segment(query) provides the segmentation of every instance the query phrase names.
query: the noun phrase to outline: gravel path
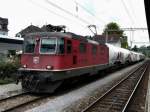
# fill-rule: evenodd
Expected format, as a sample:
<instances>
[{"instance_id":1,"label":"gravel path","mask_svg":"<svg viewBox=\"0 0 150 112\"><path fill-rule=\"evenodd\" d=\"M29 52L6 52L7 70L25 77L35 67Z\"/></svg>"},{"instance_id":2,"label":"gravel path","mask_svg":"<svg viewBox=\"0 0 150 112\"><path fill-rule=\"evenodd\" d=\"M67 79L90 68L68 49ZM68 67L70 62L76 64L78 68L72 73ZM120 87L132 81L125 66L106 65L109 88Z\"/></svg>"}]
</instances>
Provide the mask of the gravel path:
<instances>
[{"instance_id":1,"label":"gravel path","mask_svg":"<svg viewBox=\"0 0 150 112\"><path fill-rule=\"evenodd\" d=\"M0 99L5 98L10 96L15 95L22 92L22 88L20 82L18 85L14 84L12 84L0 85Z\"/></svg>"},{"instance_id":2,"label":"gravel path","mask_svg":"<svg viewBox=\"0 0 150 112\"><path fill-rule=\"evenodd\" d=\"M18 90L22 88L20 82L18 85L14 84L12 84L0 85L0 95L2 95L2 94L7 92L10 91L14 91Z\"/></svg>"}]
</instances>

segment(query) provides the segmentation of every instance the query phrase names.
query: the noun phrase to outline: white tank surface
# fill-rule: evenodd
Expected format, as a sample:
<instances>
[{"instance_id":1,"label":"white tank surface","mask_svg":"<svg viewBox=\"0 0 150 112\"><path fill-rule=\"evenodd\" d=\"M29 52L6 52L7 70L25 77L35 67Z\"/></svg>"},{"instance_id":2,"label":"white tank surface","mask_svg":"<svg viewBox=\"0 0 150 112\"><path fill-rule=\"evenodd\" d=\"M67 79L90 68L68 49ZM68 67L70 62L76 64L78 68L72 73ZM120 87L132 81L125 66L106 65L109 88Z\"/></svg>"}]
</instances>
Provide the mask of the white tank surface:
<instances>
[{"instance_id":1,"label":"white tank surface","mask_svg":"<svg viewBox=\"0 0 150 112\"><path fill-rule=\"evenodd\" d=\"M131 56L132 62L135 62L139 60L139 55L138 57L139 54L133 51L131 51Z\"/></svg>"},{"instance_id":2,"label":"white tank surface","mask_svg":"<svg viewBox=\"0 0 150 112\"><path fill-rule=\"evenodd\" d=\"M145 55L141 53L140 54L140 60L144 60L145 59Z\"/></svg>"},{"instance_id":3,"label":"white tank surface","mask_svg":"<svg viewBox=\"0 0 150 112\"><path fill-rule=\"evenodd\" d=\"M119 63L122 64L127 63L125 62L130 61L130 51L129 50L114 46L110 44L105 44L108 46L109 50L109 64L112 65Z\"/></svg>"},{"instance_id":4,"label":"white tank surface","mask_svg":"<svg viewBox=\"0 0 150 112\"><path fill-rule=\"evenodd\" d=\"M109 63L110 65L114 65L117 59L118 59L118 55L119 51L117 50L115 46L108 44L106 44L109 49Z\"/></svg>"},{"instance_id":5,"label":"white tank surface","mask_svg":"<svg viewBox=\"0 0 150 112\"><path fill-rule=\"evenodd\" d=\"M131 53L131 58L132 62L136 62L142 60L146 59L145 58L145 55L144 54L132 51L130 51Z\"/></svg>"}]
</instances>

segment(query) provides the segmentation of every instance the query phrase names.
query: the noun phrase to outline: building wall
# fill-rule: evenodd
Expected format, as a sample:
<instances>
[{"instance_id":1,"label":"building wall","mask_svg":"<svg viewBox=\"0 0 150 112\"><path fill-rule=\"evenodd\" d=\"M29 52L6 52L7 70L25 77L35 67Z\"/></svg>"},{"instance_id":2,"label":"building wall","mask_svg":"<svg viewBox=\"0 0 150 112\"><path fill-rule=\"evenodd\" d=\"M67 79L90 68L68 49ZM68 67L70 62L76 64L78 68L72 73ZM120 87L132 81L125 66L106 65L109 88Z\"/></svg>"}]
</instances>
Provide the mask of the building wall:
<instances>
[{"instance_id":1,"label":"building wall","mask_svg":"<svg viewBox=\"0 0 150 112\"><path fill-rule=\"evenodd\" d=\"M6 18L1 18L0 16L0 34L4 35L8 35L8 19Z\"/></svg>"},{"instance_id":2,"label":"building wall","mask_svg":"<svg viewBox=\"0 0 150 112\"><path fill-rule=\"evenodd\" d=\"M22 44L16 44L12 43L14 44L8 43L4 43L0 42L0 54L7 54L9 50L15 50L19 51L22 50Z\"/></svg>"},{"instance_id":3,"label":"building wall","mask_svg":"<svg viewBox=\"0 0 150 112\"><path fill-rule=\"evenodd\" d=\"M0 31L0 34L3 35L8 35L8 32L4 31Z\"/></svg>"},{"instance_id":4,"label":"building wall","mask_svg":"<svg viewBox=\"0 0 150 112\"><path fill-rule=\"evenodd\" d=\"M117 47L121 47L121 42L120 41L116 41L118 42L108 43L111 44Z\"/></svg>"}]
</instances>

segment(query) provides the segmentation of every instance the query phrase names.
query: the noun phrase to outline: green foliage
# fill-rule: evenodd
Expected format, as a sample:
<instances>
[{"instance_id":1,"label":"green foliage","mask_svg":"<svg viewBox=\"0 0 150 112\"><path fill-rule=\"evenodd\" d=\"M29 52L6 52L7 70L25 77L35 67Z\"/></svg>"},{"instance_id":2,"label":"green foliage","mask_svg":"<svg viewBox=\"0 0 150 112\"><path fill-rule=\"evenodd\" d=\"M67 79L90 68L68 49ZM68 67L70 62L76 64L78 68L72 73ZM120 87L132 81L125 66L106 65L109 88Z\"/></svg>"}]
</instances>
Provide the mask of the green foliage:
<instances>
[{"instance_id":1,"label":"green foliage","mask_svg":"<svg viewBox=\"0 0 150 112\"><path fill-rule=\"evenodd\" d=\"M5 80L0 80L0 85L7 84L15 81L11 78L5 78Z\"/></svg>"},{"instance_id":2,"label":"green foliage","mask_svg":"<svg viewBox=\"0 0 150 112\"><path fill-rule=\"evenodd\" d=\"M0 78L3 79L7 77L12 77L13 79L13 74L17 72L17 68L18 69L20 65L18 57L15 57L11 58L6 59L8 60L2 61L0 63Z\"/></svg>"},{"instance_id":3,"label":"green foliage","mask_svg":"<svg viewBox=\"0 0 150 112\"><path fill-rule=\"evenodd\" d=\"M138 47L135 45L132 49L132 50L137 52L138 51Z\"/></svg>"},{"instance_id":4,"label":"green foliage","mask_svg":"<svg viewBox=\"0 0 150 112\"><path fill-rule=\"evenodd\" d=\"M125 31L121 30L120 26L116 23L115 22L111 22L105 26L103 33L103 35L107 35L105 34L110 35L114 35L114 34L119 36L117 37L121 37L121 47L124 48L128 48L127 36L124 36L124 32Z\"/></svg>"},{"instance_id":5,"label":"green foliage","mask_svg":"<svg viewBox=\"0 0 150 112\"><path fill-rule=\"evenodd\" d=\"M124 48L128 49L128 47L127 36L123 36L121 39L121 47Z\"/></svg>"},{"instance_id":6,"label":"green foliage","mask_svg":"<svg viewBox=\"0 0 150 112\"><path fill-rule=\"evenodd\" d=\"M123 30L121 30L119 25L117 23L113 22L112 22L108 24L107 24L104 29L103 34L104 35L108 34L109 35L116 34L120 36L121 38L123 35Z\"/></svg>"},{"instance_id":7,"label":"green foliage","mask_svg":"<svg viewBox=\"0 0 150 112\"><path fill-rule=\"evenodd\" d=\"M146 56L150 58L150 46L145 47L147 46L142 46L138 48L136 45L130 50L132 50L138 52L140 52L144 54Z\"/></svg>"}]
</instances>

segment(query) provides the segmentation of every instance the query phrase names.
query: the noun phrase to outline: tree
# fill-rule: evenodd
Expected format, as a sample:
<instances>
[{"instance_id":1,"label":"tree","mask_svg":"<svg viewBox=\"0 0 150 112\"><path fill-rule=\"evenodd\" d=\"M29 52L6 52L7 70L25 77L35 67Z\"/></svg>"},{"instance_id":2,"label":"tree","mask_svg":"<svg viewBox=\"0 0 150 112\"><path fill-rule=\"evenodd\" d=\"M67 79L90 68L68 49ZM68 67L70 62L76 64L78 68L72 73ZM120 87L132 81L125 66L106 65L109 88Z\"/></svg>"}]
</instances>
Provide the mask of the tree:
<instances>
[{"instance_id":1,"label":"tree","mask_svg":"<svg viewBox=\"0 0 150 112\"><path fill-rule=\"evenodd\" d=\"M121 39L121 47L124 48L128 48L127 36L123 36Z\"/></svg>"},{"instance_id":2,"label":"tree","mask_svg":"<svg viewBox=\"0 0 150 112\"><path fill-rule=\"evenodd\" d=\"M136 45L131 49L134 51L138 51L138 47Z\"/></svg>"},{"instance_id":3,"label":"tree","mask_svg":"<svg viewBox=\"0 0 150 112\"><path fill-rule=\"evenodd\" d=\"M150 46L147 46L147 49L150 50Z\"/></svg>"},{"instance_id":4,"label":"tree","mask_svg":"<svg viewBox=\"0 0 150 112\"><path fill-rule=\"evenodd\" d=\"M109 35L116 34L120 36L121 37L123 37L123 30L121 30L119 25L118 24L114 22L111 22L107 24L104 29L103 34L104 35L106 35L106 33Z\"/></svg>"},{"instance_id":5,"label":"tree","mask_svg":"<svg viewBox=\"0 0 150 112\"><path fill-rule=\"evenodd\" d=\"M121 30L120 26L116 23L115 22L111 22L109 23L105 26L105 27L103 31L103 35L114 35L114 34L121 38L120 41L121 39L121 47L124 48L128 48L127 36L124 36L124 32L125 31Z\"/></svg>"}]
</instances>

